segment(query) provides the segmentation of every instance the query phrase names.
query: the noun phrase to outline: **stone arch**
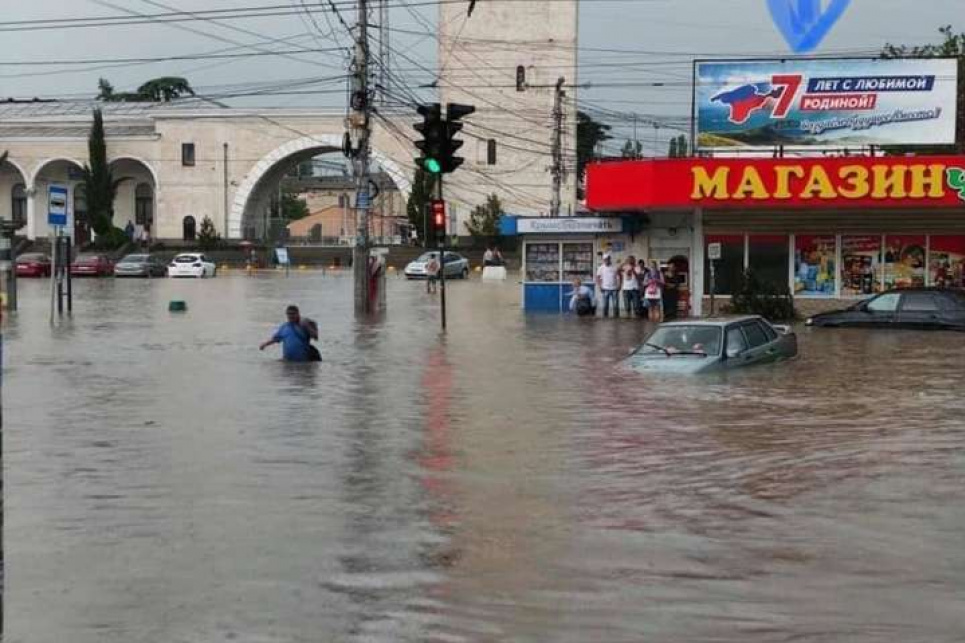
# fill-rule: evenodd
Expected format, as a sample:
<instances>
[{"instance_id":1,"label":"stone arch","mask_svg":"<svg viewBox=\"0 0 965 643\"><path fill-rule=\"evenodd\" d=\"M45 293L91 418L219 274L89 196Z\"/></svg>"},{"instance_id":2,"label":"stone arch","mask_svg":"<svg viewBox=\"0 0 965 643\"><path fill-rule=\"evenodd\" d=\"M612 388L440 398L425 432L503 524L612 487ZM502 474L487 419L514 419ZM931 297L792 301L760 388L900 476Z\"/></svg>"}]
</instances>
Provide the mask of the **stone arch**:
<instances>
[{"instance_id":1,"label":"stone arch","mask_svg":"<svg viewBox=\"0 0 965 643\"><path fill-rule=\"evenodd\" d=\"M228 219L226 238L239 240L242 236L242 228L246 208L258 185L278 164L291 157L314 149L320 152L341 150L342 144L342 135L320 135L305 137L291 141L273 150L259 160L248 172L235 192ZM376 149L372 149L371 154L372 161L379 164L392 179L407 201L411 191L411 182L400 165Z\"/></svg>"},{"instance_id":2,"label":"stone arch","mask_svg":"<svg viewBox=\"0 0 965 643\"><path fill-rule=\"evenodd\" d=\"M47 193L38 191L38 182L47 170L58 164L63 164L70 168L82 170L84 166L82 162L75 158L67 156L56 156L47 158L38 163L29 177L27 186L28 204L27 237L31 239L44 236L49 232L47 221L46 209ZM69 169L66 178L53 178L52 181L65 183L68 188L68 198L70 217L77 224L73 211L75 188L81 181L76 178L71 179ZM75 241L79 238L75 231L68 231Z\"/></svg>"},{"instance_id":3,"label":"stone arch","mask_svg":"<svg viewBox=\"0 0 965 643\"><path fill-rule=\"evenodd\" d=\"M29 177L28 182L28 191L36 190L36 183L38 178L47 167L55 163L60 162L68 163L73 165L80 169L84 168L84 163L75 158L64 156L46 158L38 163Z\"/></svg>"}]
</instances>

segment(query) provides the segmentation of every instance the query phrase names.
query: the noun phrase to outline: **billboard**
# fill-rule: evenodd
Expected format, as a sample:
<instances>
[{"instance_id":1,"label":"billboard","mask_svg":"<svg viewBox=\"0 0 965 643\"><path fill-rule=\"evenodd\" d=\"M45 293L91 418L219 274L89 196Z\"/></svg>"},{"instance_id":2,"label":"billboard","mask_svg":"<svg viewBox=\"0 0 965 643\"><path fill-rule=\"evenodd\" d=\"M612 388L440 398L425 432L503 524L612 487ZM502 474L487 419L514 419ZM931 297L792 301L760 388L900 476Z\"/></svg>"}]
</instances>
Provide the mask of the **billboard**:
<instances>
[{"instance_id":1,"label":"billboard","mask_svg":"<svg viewBox=\"0 0 965 643\"><path fill-rule=\"evenodd\" d=\"M900 145L942 145L955 143L958 63L953 59L789 59L784 61L731 61L697 62L695 68L695 108L697 146L702 149L795 146L850 147Z\"/></svg>"}]
</instances>

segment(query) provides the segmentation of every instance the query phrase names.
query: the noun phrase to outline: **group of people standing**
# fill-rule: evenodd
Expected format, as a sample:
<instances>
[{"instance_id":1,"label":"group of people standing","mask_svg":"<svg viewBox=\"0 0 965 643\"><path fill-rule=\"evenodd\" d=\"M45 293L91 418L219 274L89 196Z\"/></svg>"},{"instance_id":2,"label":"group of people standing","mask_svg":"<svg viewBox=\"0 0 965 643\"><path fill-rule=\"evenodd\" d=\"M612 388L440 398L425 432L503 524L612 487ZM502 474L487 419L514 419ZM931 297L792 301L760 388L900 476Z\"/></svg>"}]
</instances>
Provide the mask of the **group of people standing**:
<instances>
[{"instance_id":1,"label":"group of people standing","mask_svg":"<svg viewBox=\"0 0 965 643\"><path fill-rule=\"evenodd\" d=\"M655 260L648 265L643 259L638 260L632 254L617 266L610 254L605 254L596 274L596 285L599 290L603 308L603 317L609 317L612 305L614 317L620 317L621 301L628 317L637 316L658 323L663 321L665 317L674 317L676 312L678 283L672 264L666 277ZM574 288L570 306L571 310L581 316L596 315L596 304L593 290L576 278L573 283Z\"/></svg>"},{"instance_id":2,"label":"group of people standing","mask_svg":"<svg viewBox=\"0 0 965 643\"><path fill-rule=\"evenodd\" d=\"M136 243L145 248L149 248L150 244L150 230L148 226L139 223L135 225L130 219L124 229L125 234L129 241Z\"/></svg>"}]
</instances>

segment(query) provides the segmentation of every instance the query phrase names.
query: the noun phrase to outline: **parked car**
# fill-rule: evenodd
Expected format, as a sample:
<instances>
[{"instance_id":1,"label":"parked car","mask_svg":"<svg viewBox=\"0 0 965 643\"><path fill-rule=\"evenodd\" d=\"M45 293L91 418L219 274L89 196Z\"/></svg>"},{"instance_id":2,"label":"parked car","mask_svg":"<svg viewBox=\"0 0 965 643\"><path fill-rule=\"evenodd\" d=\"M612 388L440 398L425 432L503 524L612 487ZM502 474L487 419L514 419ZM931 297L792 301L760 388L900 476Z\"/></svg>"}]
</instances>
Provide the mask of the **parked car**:
<instances>
[{"instance_id":1,"label":"parked car","mask_svg":"<svg viewBox=\"0 0 965 643\"><path fill-rule=\"evenodd\" d=\"M164 263L159 257L149 254L130 254L121 259L114 267L114 275L118 277L145 277L166 276L167 269Z\"/></svg>"},{"instance_id":2,"label":"parked car","mask_svg":"<svg viewBox=\"0 0 965 643\"><path fill-rule=\"evenodd\" d=\"M690 374L722 371L795 358L798 352L796 335L786 326L773 325L758 315L743 317L670 322L661 324L647 340L627 358L627 365L636 371Z\"/></svg>"},{"instance_id":3,"label":"parked car","mask_svg":"<svg viewBox=\"0 0 965 643\"><path fill-rule=\"evenodd\" d=\"M114 269L114 263L108 256L100 254L81 254L70 264L70 272L71 276L109 276L113 275Z\"/></svg>"},{"instance_id":4,"label":"parked car","mask_svg":"<svg viewBox=\"0 0 965 643\"><path fill-rule=\"evenodd\" d=\"M169 277L193 277L197 278L216 277L216 265L203 254L197 253L183 253L177 255L168 266L167 273Z\"/></svg>"},{"instance_id":5,"label":"parked car","mask_svg":"<svg viewBox=\"0 0 965 643\"><path fill-rule=\"evenodd\" d=\"M878 327L965 330L965 292L958 290L923 288L914 288L888 291L844 309L815 315L806 320L805 325L819 327Z\"/></svg>"},{"instance_id":6,"label":"parked car","mask_svg":"<svg viewBox=\"0 0 965 643\"><path fill-rule=\"evenodd\" d=\"M447 252L445 254L445 274L446 278L459 278L464 279L468 278L470 272L468 259L454 252ZM438 252L427 252L408 264L403 271L407 279L424 279L427 277L426 270L431 255L435 254L438 255Z\"/></svg>"},{"instance_id":7,"label":"parked car","mask_svg":"<svg viewBox=\"0 0 965 643\"><path fill-rule=\"evenodd\" d=\"M41 253L26 253L17 257L15 270L18 277L49 277L52 271L51 260L48 255Z\"/></svg>"}]
</instances>

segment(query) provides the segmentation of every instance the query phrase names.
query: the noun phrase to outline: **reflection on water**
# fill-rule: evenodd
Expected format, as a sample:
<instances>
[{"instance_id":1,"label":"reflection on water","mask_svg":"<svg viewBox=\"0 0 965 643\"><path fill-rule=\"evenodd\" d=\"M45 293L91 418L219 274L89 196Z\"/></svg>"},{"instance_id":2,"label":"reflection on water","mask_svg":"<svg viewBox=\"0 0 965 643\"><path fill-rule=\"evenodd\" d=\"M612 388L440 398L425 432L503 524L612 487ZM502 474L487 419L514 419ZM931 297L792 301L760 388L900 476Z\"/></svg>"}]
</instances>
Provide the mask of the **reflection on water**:
<instances>
[{"instance_id":1,"label":"reflection on water","mask_svg":"<svg viewBox=\"0 0 965 643\"><path fill-rule=\"evenodd\" d=\"M803 330L798 361L699 379L665 379L628 372L618 364L647 331L638 323L521 315L516 284L451 283L449 333L438 333L437 301L419 283L390 282L388 315L359 323L352 318L350 282L340 276L300 275L286 279L229 277L201 282L80 281L74 319L52 328L46 322L47 291L41 282L22 282L22 311L6 328L5 411L7 642L288 641L956 641L965 627L965 555L960 546L965 507L960 500L965 441L960 381L965 349L959 335ZM323 365L291 365L257 349L290 302L320 323ZM167 301L186 299L188 314L168 314Z\"/></svg>"}]
</instances>

